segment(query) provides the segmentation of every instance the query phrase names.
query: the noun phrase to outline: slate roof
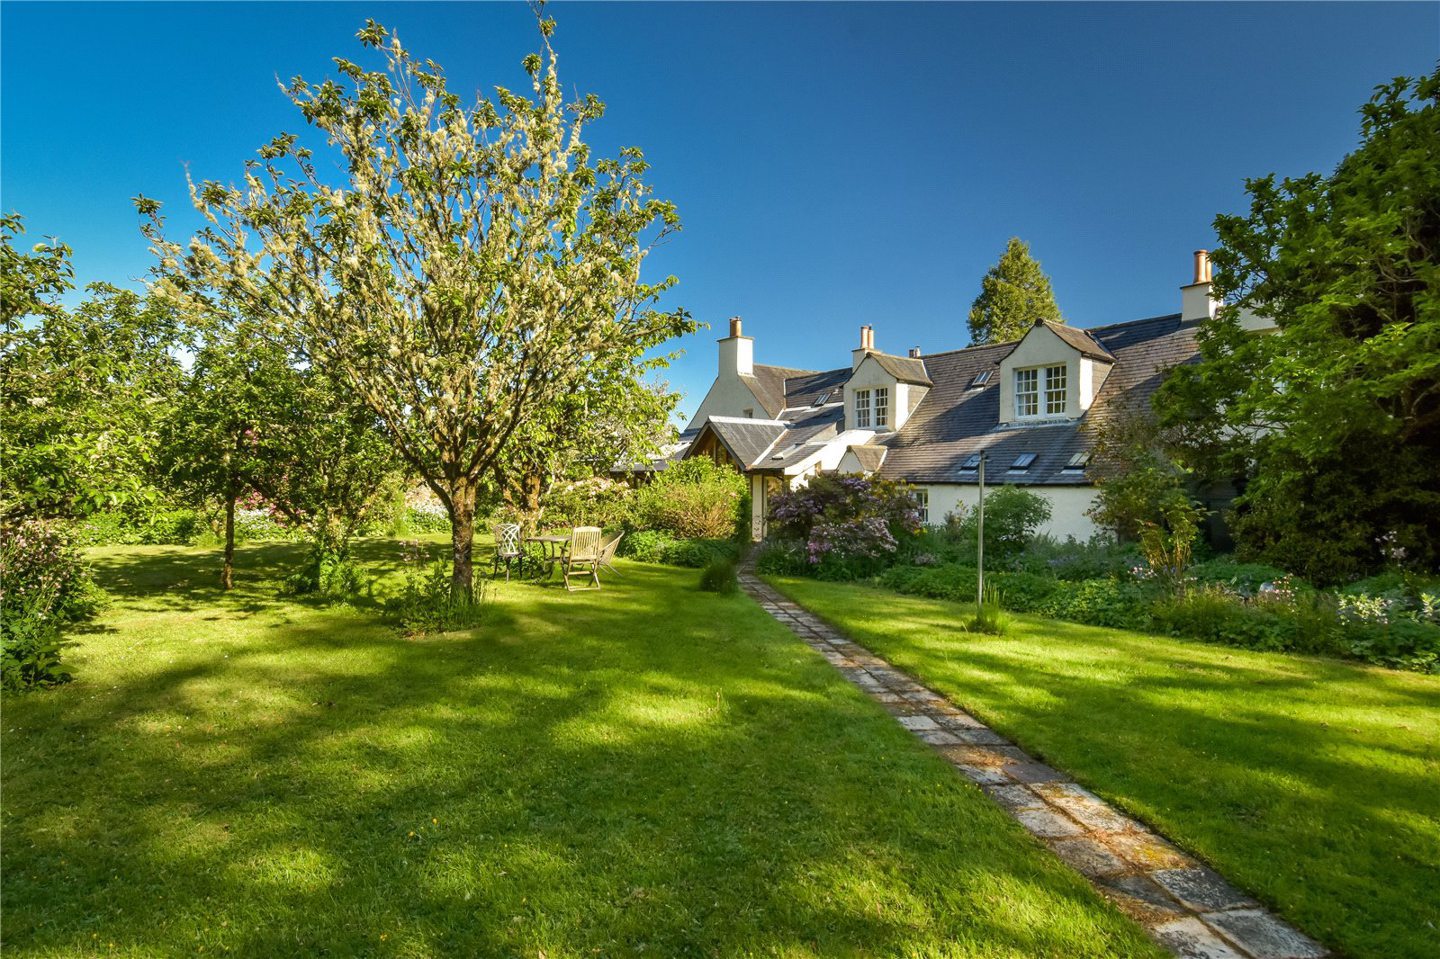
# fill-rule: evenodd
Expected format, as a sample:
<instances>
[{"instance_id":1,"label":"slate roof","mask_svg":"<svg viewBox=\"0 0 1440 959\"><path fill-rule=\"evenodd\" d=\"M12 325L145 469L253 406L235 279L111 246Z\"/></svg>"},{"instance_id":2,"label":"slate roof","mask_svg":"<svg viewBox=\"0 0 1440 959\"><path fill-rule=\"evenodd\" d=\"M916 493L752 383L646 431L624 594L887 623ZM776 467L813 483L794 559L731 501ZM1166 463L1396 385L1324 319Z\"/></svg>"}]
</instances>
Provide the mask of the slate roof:
<instances>
[{"instance_id":1,"label":"slate roof","mask_svg":"<svg viewBox=\"0 0 1440 959\"><path fill-rule=\"evenodd\" d=\"M881 468L888 452L888 447L877 444L869 445L851 445L847 450L855 456L863 469L869 472L875 472Z\"/></svg>"},{"instance_id":2,"label":"slate roof","mask_svg":"<svg viewBox=\"0 0 1440 959\"><path fill-rule=\"evenodd\" d=\"M793 372L787 377L785 387L785 405L790 408L799 407L810 407L823 395L830 394L829 399L838 402L843 398L841 392L853 371L848 367L828 371L814 372Z\"/></svg>"},{"instance_id":3,"label":"slate roof","mask_svg":"<svg viewBox=\"0 0 1440 959\"><path fill-rule=\"evenodd\" d=\"M775 421L711 417L706 424L716 435L735 459L748 465L759 459L787 430L785 425Z\"/></svg>"},{"instance_id":4,"label":"slate roof","mask_svg":"<svg viewBox=\"0 0 1440 959\"><path fill-rule=\"evenodd\" d=\"M753 365L753 375L740 377L762 405L767 416L774 417L789 405L798 405L789 402L787 382L793 379L798 380L817 375L812 371L757 364Z\"/></svg>"},{"instance_id":5,"label":"slate roof","mask_svg":"<svg viewBox=\"0 0 1440 959\"><path fill-rule=\"evenodd\" d=\"M878 352L869 352L868 357L874 359L882 368L899 382L930 387L932 382L923 359L895 356Z\"/></svg>"},{"instance_id":6,"label":"slate roof","mask_svg":"<svg viewBox=\"0 0 1440 959\"><path fill-rule=\"evenodd\" d=\"M1078 420L1049 424L998 426L1000 382L996 375L981 390L968 387L982 369L997 369L1001 360L1015 347L1011 342L927 355L924 360L934 385L898 433L878 441L890 450L879 473L888 478L930 483L976 483L976 473L959 469L970 454L988 451L987 482L1032 485L1088 485L1085 470L1065 469L1073 454L1093 450L1096 428L1117 409L1145 407L1169 368L1195 359L1195 325L1182 325L1178 314L1100 327L1083 332L1115 362L1088 412ZM1034 453L1037 459L1023 472L1008 471L1007 466L1023 453Z\"/></svg>"},{"instance_id":7,"label":"slate roof","mask_svg":"<svg viewBox=\"0 0 1440 959\"><path fill-rule=\"evenodd\" d=\"M1095 359L1114 361L1115 357L1104 345L1098 342L1089 330L1041 320L1035 325L1043 325L1068 345L1080 352L1084 356Z\"/></svg>"}]
</instances>

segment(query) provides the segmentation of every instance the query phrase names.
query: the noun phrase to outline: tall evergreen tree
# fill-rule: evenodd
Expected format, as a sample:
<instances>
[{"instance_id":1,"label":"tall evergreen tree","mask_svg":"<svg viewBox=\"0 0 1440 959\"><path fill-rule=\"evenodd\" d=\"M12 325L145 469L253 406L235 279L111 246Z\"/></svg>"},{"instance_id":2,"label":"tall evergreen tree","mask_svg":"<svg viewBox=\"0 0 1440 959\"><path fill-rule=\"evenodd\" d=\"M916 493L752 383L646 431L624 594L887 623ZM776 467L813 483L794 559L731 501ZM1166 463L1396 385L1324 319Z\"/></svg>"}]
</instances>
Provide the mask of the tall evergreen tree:
<instances>
[{"instance_id":1,"label":"tall evergreen tree","mask_svg":"<svg viewBox=\"0 0 1440 959\"><path fill-rule=\"evenodd\" d=\"M1055 301L1049 278L1031 255L1028 245L1017 237L1012 237L999 261L984 275L981 292L972 305L969 315L969 328L973 345L1017 340L1039 319L1061 324L1065 322Z\"/></svg>"}]
</instances>

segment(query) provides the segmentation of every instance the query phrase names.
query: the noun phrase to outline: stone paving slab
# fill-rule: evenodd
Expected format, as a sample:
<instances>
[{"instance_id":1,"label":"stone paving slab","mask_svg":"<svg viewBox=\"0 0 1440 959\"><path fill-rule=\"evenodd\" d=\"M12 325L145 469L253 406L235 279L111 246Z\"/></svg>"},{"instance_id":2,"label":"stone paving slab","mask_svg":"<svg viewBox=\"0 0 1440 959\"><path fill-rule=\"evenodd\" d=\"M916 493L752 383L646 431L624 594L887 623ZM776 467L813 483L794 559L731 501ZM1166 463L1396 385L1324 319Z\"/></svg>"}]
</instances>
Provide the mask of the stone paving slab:
<instances>
[{"instance_id":1,"label":"stone paving slab","mask_svg":"<svg viewBox=\"0 0 1440 959\"><path fill-rule=\"evenodd\" d=\"M764 609L825 658L844 677L881 704L906 729L933 748L1071 868L1078 872L1170 952L1185 959L1323 959L1327 950L1270 913L1214 872L1049 765L1039 761L962 709L773 590L746 567L740 574L741 587Z\"/></svg>"}]
</instances>

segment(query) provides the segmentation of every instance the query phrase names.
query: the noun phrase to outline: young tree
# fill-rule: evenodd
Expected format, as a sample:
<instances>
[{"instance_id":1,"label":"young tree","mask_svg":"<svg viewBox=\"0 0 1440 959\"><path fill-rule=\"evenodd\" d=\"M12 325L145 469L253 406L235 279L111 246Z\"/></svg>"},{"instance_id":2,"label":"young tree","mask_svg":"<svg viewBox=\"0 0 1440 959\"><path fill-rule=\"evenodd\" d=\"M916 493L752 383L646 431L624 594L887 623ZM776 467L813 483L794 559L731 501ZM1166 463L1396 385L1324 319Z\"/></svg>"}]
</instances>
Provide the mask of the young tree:
<instances>
[{"instance_id":1,"label":"young tree","mask_svg":"<svg viewBox=\"0 0 1440 959\"><path fill-rule=\"evenodd\" d=\"M983 277L979 295L972 304L968 319L972 345L1018 340L1038 321L1065 322L1055 301L1049 278L1030 254L1029 247L1017 237L1012 237L998 262Z\"/></svg>"},{"instance_id":2,"label":"young tree","mask_svg":"<svg viewBox=\"0 0 1440 959\"><path fill-rule=\"evenodd\" d=\"M650 348L696 327L686 312L659 312L654 305L675 278L648 285L640 280L641 265L655 242L680 227L673 205L655 198L642 178L648 167L638 149L625 148L616 159L593 160L581 133L604 109L595 96L566 104L557 76L551 21L540 22L543 52L524 58L534 99L501 88L465 108L433 61L418 61L373 20L357 34L363 46L383 52L385 69L374 71L337 59L343 82L293 80L286 92L308 122L322 131L344 165L344 183L335 186L294 135L281 134L248 165L243 187L192 184L192 199L209 224L188 246L166 241L155 201L136 199L158 253L167 295L194 296L212 289L297 336L310 361L344 381L383 422L396 448L447 507L453 527L453 590L470 596L475 505L481 483L517 436L584 385L593 368L640 362Z\"/></svg>"},{"instance_id":3,"label":"young tree","mask_svg":"<svg viewBox=\"0 0 1440 959\"><path fill-rule=\"evenodd\" d=\"M1179 432L1186 461L1205 475L1242 481L1235 532L1242 549L1323 582L1360 574L1398 557L1432 568L1440 561L1440 163L1440 76L1439 72L1417 80L1401 78L1381 87L1361 112L1362 144L1328 176L1316 174L1276 182L1274 175L1246 182L1251 201L1249 215L1219 215L1215 223L1222 245L1214 254L1216 291L1231 305L1200 332L1201 362L1177 369L1156 397L1163 424ZM1274 319L1275 331L1251 334L1239 322L1240 307Z\"/></svg>"},{"instance_id":4,"label":"young tree","mask_svg":"<svg viewBox=\"0 0 1440 959\"><path fill-rule=\"evenodd\" d=\"M166 486L198 504L217 500L225 505L225 544L221 578L223 589L232 588L235 507L242 494L253 491L310 537L313 550L296 582L307 591L322 588L324 572L345 560L350 540L398 468L395 453L373 412L353 399L325 370L297 364L287 351L244 321L210 327L182 392L161 432L162 474Z\"/></svg>"}]
</instances>

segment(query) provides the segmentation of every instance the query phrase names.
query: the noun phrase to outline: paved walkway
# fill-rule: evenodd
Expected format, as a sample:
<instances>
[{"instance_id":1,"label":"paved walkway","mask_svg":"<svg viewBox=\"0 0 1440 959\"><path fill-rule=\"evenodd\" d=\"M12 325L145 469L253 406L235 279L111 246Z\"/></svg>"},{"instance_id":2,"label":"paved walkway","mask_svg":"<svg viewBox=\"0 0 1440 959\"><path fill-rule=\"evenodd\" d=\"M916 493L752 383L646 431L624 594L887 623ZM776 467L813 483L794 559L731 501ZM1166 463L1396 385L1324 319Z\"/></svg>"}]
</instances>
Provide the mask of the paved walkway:
<instances>
[{"instance_id":1,"label":"paved walkway","mask_svg":"<svg viewBox=\"0 0 1440 959\"><path fill-rule=\"evenodd\" d=\"M746 568L740 574L741 587L765 609L823 656L850 681L879 702L906 728L941 753L957 770L981 788L1021 824L1176 955L1196 959L1313 959L1327 955L1325 950L1226 882L1223 878L1054 769L1038 761L982 723L779 594Z\"/></svg>"}]
</instances>

